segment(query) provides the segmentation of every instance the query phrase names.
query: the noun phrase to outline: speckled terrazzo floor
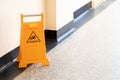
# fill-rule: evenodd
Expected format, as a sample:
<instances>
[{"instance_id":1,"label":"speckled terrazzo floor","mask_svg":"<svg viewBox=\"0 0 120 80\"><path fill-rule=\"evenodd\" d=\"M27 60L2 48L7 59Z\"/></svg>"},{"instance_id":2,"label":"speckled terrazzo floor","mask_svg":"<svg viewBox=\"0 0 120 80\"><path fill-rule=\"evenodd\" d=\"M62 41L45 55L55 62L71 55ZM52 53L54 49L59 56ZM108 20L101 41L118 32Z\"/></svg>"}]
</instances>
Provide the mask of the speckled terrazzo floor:
<instances>
[{"instance_id":1,"label":"speckled terrazzo floor","mask_svg":"<svg viewBox=\"0 0 120 80\"><path fill-rule=\"evenodd\" d=\"M116 0L116 1L102 12L95 17L76 31L68 38L66 39L54 48L47 53L47 55L51 63L50 62L50 66L47 66L43 67L38 63L39 64L34 64L28 67L28 68L15 78L13 79L16 80L120 80L120 35L119 37L120 31L120 23L119 25L120 19L119 15L120 13L120 5L119 7L120 1L118 0Z\"/></svg>"}]
</instances>

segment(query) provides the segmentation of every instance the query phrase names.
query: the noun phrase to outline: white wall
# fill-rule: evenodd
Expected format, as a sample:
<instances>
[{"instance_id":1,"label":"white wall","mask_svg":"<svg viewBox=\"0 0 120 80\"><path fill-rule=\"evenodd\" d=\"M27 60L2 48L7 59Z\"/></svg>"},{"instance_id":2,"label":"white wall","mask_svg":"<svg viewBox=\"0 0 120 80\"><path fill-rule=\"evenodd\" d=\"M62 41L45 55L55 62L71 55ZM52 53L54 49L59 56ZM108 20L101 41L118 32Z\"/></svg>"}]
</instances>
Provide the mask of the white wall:
<instances>
[{"instance_id":1,"label":"white wall","mask_svg":"<svg viewBox=\"0 0 120 80\"><path fill-rule=\"evenodd\" d=\"M56 0L45 0L45 25L46 29L51 30L56 30Z\"/></svg>"},{"instance_id":2,"label":"white wall","mask_svg":"<svg viewBox=\"0 0 120 80\"><path fill-rule=\"evenodd\" d=\"M73 20L73 12L75 11L81 7L86 4L90 1L92 0L83 0L85 1L81 0L57 0L57 4L56 2L57 6L57 12L56 10L57 16L56 15L57 21L57 29L56 27L57 31L59 29L69 22Z\"/></svg>"},{"instance_id":3,"label":"white wall","mask_svg":"<svg viewBox=\"0 0 120 80\"><path fill-rule=\"evenodd\" d=\"M62 27L73 19L73 9L74 5L71 4L73 4L73 0L69 1L71 0L57 0L57 1L56 5L57 3L56 8L57 8L56 11L56 16L57 20L56 18L57 21L56 26L57 24L56 29L56 30L60 29Z\"/></svg>"},{"instance_id":4,"label":"white wall","mask_svg":"<svg viewBox=\"0 0 120 80\"><path fill-rule=\"evenodd\" d=\"M20 38L20 13L27 14L38 14L44 11L45 11L46 15L45 18L46 26L45 24L46 29L51 30L57 30L64 26L66 24L73 19L73 12L79 8L83 5L90 1L90 0L58 0L0 0L0 57L4 55L6 53L12 50L18 46L19 46ZM45 8L44 6L45 4Z\"/></svg>"},{"instance_id":5,"label":"white wall","mask_svg":"<svg viewBox=\"0 0 120 80\"><path fill-rule=\"evenodd\" d=\"M85 1L81 0L74 0L74 10L78 9L84 5L91 1L92 0L83 0Z\"/></svg>"},{"instance_id":6,"label":"white wall","mask_svg":"<svg viewBox=\"0 0 120 80\"><path fill-rule=\"evenodd\" d=\"M46 9L47 11L46 12L47 14L45 15L49 17L45 17L47 18L46 23L47 21L46 25L46 29L53 30L58 30L59 29L72 20L73 20L73 12L75 11L90 1L92 0L83 0L85 1L81 0L46 0L46 4L45 4L47 8Z\"/></svg>"},{"instance_id":7,"label":"white wall","mask_svg":"<svg viewBox=\"0 0 120 80\"><path fill-rule=\"evenodd\" d=\"M20 38L20 13L27 14L38 14L42 12L43 12L44 6L43 8L44 3L43 1L45 0L0 0L0 57L4 55L6 53L12 50L18 46L19 46Z\"/></svg>"}]
</instances>

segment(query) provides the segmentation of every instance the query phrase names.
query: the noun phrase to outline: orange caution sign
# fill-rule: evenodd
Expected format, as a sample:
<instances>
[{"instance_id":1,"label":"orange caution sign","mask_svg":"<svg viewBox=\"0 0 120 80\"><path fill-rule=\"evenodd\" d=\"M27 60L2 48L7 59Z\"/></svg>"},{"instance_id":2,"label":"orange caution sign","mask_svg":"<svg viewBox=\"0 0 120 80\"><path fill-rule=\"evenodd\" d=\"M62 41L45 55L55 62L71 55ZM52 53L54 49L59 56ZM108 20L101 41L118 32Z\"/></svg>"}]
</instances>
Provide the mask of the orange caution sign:
<instances>
[{"instance_id":1,"label":"orange caution sign","mask_svg":"<svg viewBox=\"0 0 120 80\"><path fill-rule=\"evenodd\" d=\"M21 13L21 29L20 44L20 51L17 58L17 62L19 62L19 68L23 68L27 66L27 64L34 63L40 63L38 62L42 63L43 67L45 64L45 66L49 65L49 61L46 56L46 49L45 44L44 29L44 16L43 14L39 15L22 15ZM23 21L23 17L29 17L33 16L31 17L37 16L41 16L41 21L29 22L25 22Z\"/></svg>"}]
</instances>

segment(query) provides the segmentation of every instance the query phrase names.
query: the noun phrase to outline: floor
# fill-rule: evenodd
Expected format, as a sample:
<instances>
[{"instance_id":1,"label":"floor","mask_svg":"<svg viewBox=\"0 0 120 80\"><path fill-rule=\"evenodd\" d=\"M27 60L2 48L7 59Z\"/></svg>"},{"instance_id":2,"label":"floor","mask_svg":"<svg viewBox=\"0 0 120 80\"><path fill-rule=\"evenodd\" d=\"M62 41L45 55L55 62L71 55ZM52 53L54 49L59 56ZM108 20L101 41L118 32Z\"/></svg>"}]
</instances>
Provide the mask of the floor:
<instances>
[{"instance_id":1,"label":"floor","mask_svg":"<svg viewBox=\"0 0 120 80\"><path fill-rule=\"evenodd\" d=\"M119 63L118 65L119 59L119 40L117 35L115 34L119 34L119 28L118 24L120 20L116 20L120 13L116 8L120 8L118 3L120 2L116 0L113 4L108 7L103 6L99 7L100 8L95 11L91 11L88 18L83 22L82 23L80 18L76 22L76 27L78 27L77 31L76 31L66 39L63 41L59 43L51 42L48 41L47 43L50 47L47 48L47 55L50 59L51 65L47 67L43 67L39 64L30 65L27 69L18 69L17 67L18 63L13 63L13 65L6 70L4 72L0 73L0 80L41 80L79 80L77 79L84 80L119 80ZM116 23L116 27L112 26ZM116 54L115 55L112 53L116 52ZM115 10L112 12L110 11ZM117 14L115 13L118 12Z\"/></svg>"}]
</instances>

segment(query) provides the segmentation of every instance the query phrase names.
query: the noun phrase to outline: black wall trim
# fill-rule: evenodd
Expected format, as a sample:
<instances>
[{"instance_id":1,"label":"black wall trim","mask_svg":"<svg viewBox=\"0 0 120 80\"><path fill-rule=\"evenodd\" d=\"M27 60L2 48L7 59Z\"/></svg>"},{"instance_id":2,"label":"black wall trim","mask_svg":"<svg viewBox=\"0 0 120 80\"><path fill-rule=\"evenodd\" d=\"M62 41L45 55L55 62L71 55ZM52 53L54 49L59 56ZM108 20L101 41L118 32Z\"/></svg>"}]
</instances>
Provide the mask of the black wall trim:
<instances>
[{"instance_id":1,"label":"black wall trim","mask_svg":"<svg viewBox=\"0 0 120 80\"><path fill-rule=\"evenodd\" d=\"M57 41L57 31L55 30L45 30L45 38L47 39L51 39Z\"/></svg>"},{"instance_id":2,"label":"black wall trim","mask_svg":"<svg viewBox=\"0 0 120 80\"><path fill-rule=\"evenodd\" d=\"M57 31L55 30L45 30L45 39L49 39L49 40L57 42Z\"/></svg>"},{"instance_id":3,"label":"black wall trim","mask_svg":"<svg viewBox=\"0 0 120 80\"><path fill-rule=\"evenodd\" d=\"M54 41L58 42L59 40L58 39L62 36L64 36L65 33L66 33L72 29L74 25L74 21L73 20L58 30L56 31L56 30L45 30L45 37L46 37L46 39L52 39ZM68 35L69 35L70 33ZM66 36L65 36L66 37ZM64 37L63 38L64 38ZM61 40L62 40L62 39Z\"/></svg>"},{"instance_id":4,"label":"black wall trim","mask_svg":"<svg viewBox=\"0 0 120 80\"><path fill-rule=\"evenodd\" d=\"M19 51L19 47L16 48L6 54L0 58L0 68L1 68L7 64L8 63L14 60L17 56Z\"/></svg>"},{"instance_id":5,"label":"black wall trim","mask_svg":"<svg viewBox=\"0 0 120 80\"><path fill-rule=\"evenodd\" d=\"M86 11L90 9L91 8L91 4L92 2L91 1L85 5L74 12L74 19L81 15L82 14Z\"/></svg>"},{"instance_id":6,"label":"black wall trim","mask_svg":"<svg viewBox=\"0 0 120 80\"><path fill-rule=\"evenodd\" d=\"M67 24L65 25L57 31L57 38L61 37L63 35L72 28L74 27L74 21L73 20L71 21Z\"/></svg>"}]
</instances>

